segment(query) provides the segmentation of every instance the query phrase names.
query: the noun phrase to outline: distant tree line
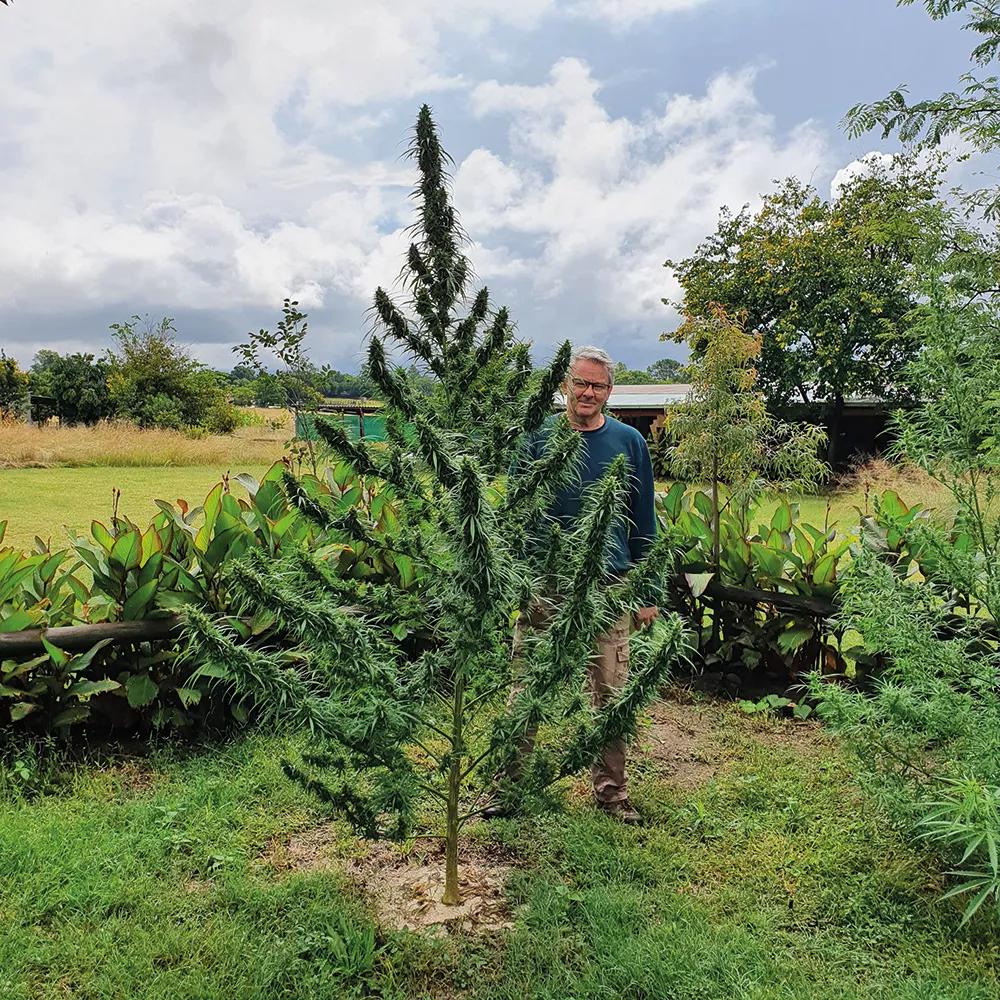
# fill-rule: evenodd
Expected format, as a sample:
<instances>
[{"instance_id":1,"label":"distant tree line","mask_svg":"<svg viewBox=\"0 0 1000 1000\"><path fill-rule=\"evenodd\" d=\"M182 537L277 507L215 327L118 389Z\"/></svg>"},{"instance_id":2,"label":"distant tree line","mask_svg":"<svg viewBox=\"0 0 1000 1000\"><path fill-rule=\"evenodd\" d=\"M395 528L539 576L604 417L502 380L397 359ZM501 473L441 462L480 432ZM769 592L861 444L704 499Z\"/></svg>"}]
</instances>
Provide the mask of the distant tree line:
<instances>
[{"instance_id":1,"label":"distant tree line","mask_svg":"<svg viewBox=\"0 0 1000 1000\"><path fill-rule=\"evenodd\" d=\"M113 344L101 357L90 353L61 353L48 349L38 350L28 371L21 370L16 360L0 349L0 417L17 418L27 416L30 400L35 419L58 417L63 424L92 424L105 419L124 419L144 428L186 429L199 428L212 433L230 433L239 423L239 406L292 406L310 410L328 398L357 399L374 397L377 391L367 375L340 371L328 365L315 366L304 356L274 371L242 362L227 373L213 369L196 360L177 339L175 325L169 317L157 321L133 315L128 321L111 325ZM411 382L426 394L432 391L434 380L410 367Z\"/></svg>"}]
</instances>

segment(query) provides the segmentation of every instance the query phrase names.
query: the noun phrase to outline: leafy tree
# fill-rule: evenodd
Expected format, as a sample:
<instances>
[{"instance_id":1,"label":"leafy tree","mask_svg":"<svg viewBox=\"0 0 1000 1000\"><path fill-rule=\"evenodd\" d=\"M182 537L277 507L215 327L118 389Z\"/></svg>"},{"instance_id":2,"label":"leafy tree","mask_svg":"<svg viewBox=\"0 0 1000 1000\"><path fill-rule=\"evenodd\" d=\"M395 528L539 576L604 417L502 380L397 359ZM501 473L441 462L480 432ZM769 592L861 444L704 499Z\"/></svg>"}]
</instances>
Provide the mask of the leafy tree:
<instances>
[{"instance_id":1,"label":"leafy tree","mask_svg":"<svg viewBox=\"0 0 1000 1000\"><path fill-rule=\"evenodd\" d=\"M287 495L307 517L377 547L380 557L421 576L421 602L437 623L437 642L414 659L375 621L340 605L341 588L319 552L284 560L250 559L233 569L229 583L234 609L250 617L263 610L294 648L282 652L245 645L228 625L193 609L187 613L191 655L205 671L277 718L307 725L326 743L305 759L313 773L290 763L287 770L344 813L367 835L405 836L422 793L442 811L446 850L444 903L459 903L458 854L460 829L474 816L530 727L551 722L552 736L539 744L525 763L521 795L539 791L557 777L586 767L608 739L632 733L637 710L651 697L678 653L684 632L678 618L669 615L652 636L636 643L636 665L627 687L596 713L581 698L583 674L597 635L629 608L648 600L648 590L668 568L672 539L664 534L625 583L603 580L604 549L615 519L622 516L629 477L622 457L591 493L577 531L564 534L543 516L558 486L574 474L581 438L562 417L554 423L542 456L502 481L527 436L542 427L568 366L570 344L563 344L549 368L534 374L527 345L515 342L507 309L492 309L487 289L469 290L471 270L447 184L447 161L428 107L422 107L409 153L418 166L417 217L405 267L406 312L380 287L374 297L375 331L369 341L367 370L386 402L387 446L353 442L339 424L317 421L329 447L353 465L370 497L396 494L406 515L381 544L357 509L324 503L307 477L285 476ZM508 707L512 620L535 601L558 598L552 621L525 650L523 689ZM405 370L388 364L387 345L402 351L438 380L430 397L415 391ZM383 598L390 609L400 594L387 585Z\"/></svg>"},{"instance_id":2,"label":"leafy tree","mask_svg":"<svg viewBox=\"0 0 1000 1000\"><path fill-rule=\"evenodd\" d=\"M243 385L253 382L259 374L253 366L242 364L238 364L232 368L227 378L228 382L232 385Z\"/></svg>"},{"instance_id":3,"label":"leafy tree","mask_svg":"<svg viewBox=\"0 0 1000 1000\"><path fill-rule=\"evenodd\" d=\"M219 384L218 376L192 357L176 340L176 330L170 317L156 323L134 315L129 321L111 325L115 346L107 355L109 392L117 413L143 427L177 428L196 426L223 433L235 424L235 416L229 412L225 393Z\"/></svg>"},{"instance_id":4,"label":"leafy tree","mask_svg":"<svg viewBox=\"0 0 1000 1000\"><path fill-rule=\"evenodd\" d=\"M21 370L15 358L8 356L0 348L0 417L20 417L27 400L29 381L28 375Z\"/></svg>"},{"instance_id":5,"label":"leafy tree","mask_svg":"<svg viewBox=\"0 0 1000 1000\"><path fill-rule=\"evenodd\" d=\"M255 401L253 383L239 384L235 385L230 392L230 400L233 405L246 407L254 405Z\"/></svg>"},{"instance_id":6,"label":"leafy tree","mask_svg":"<svg viewBox=\"0 0 1000 1000\"><path fill-rule=\"evenodd\" d=\"M251 384L254 395L254 400L258 406L283 406L286 399L286 394L279 380L272 374L266 372L259 375Z\"/></svg>"},{"instance_id":7,"label":"leafy tree","mask_svg":"<svg viewBox=\"0 0 1000 1000\"><path fill-rule=\"evenodd\" d=\"M298 302L285 297L282 308L282 316L273 333L262 328L255 333L251 332L246 343L237 345L233 349L243 360L243 364L258 372L259 376L268 375L264 360L268 354L275 356L284 367L275 372L271 388L277 388L281 396L279 404L292 410L297 436L303 425L303 414L315 411L322 399L314 385L318 374L309 357L305 342L308 331L308 317L299 308ZM315 445L311 434L305 434L304 445L315 476L317 469Z\"/></svg>"},{"instance_id":8,"label":"leafy tree","mask_svg":"<svg viewBox=\"0 0 1000 1000\"><path fill-rule=\"evenodd\" d=\"M869 162L867 170L847 182L834 200L821 200L810 186L790 177L764 199L759 212L723 210L717 229L687 260L666 263L675 270L684 293L681 310L693 317L710 317L716 304L740 319L745 328L762 334L758 375L769 406L780 412L794 402L824 401L827 411L829 459L833 458L846 399L853 395L898 398L906 391L899 375L918 347L910 335L909 316L918 299L913 286L914 266L928 232L942 229L951 217L937 197L937 169L918 169L904 159L888 164Z\"/></svg>"},{"instance_id":9,"label":"leafy tree","mask_svg":"<svg viewBox=\"0 0 1000 1000\"><path fill-rule=\"evenodd\" d=\"M374 384L367 376L338 371L329 366L323 365L317 374L314 385L324 396L332 398L369 398L373 396L376 390Z\"/></svg>"},{"instance_id":10,"label":"leafy tree","mask_svg":"<svg viewBox=\"0 0 1000 1000\"><path fill-rule=\"evenodd\" d=\"M663 358L652 363L648 369L650 383L676 384L685 382L687 375L684 363L672 358Z\"/></svg>"},{"instance_id":11,"label":"leafy tree","mask_svg":"<svg viewBox=\"0 0 1000 1000\"><path fill-rule=\"evenodd\" d=\"M105 361L96 359L92 354L79 353L63 356L54 351L44 349L36 353L30 372L32 392L55 398L54 413L66 424L92 424L115 415L115 408L108 389L109 366Z\"/></svg>"},{"instance_id":12,"label":"leafy tree","mask_svg":"<svg viewBox=\"0 0 1000 1000\"><path fill-rule=\"evenodd\" d=\"M645 370L630 369L624 362L617 362L614 368L614 383L620 385L631 385L644 384L650 381L649 373Z\"/></svg>"},{"instance_id":13,"label":"leafy tree","mask_svg":"<svg viewBox=\"0 0 1000 1000\"><path fill-rule=\"evenodd\" d=\"M935 98L909 102L904 86L897 87L885 98L872 104L858 104L848 111L844 123L849 135L856 137L875 128L881 128L883 138L896 134L901 141L925 148L936 148L948 136L959 136L972 147L984 153L995 153L1000 146L1000 87L996 75L981 76L967 72L960 79L962 90L946 92ZM995 63L1000 52L1000 0L923 0L924 7L934 20L941 20L953 14L965 13L965 28L980 39L970 55L973 64L985 69ZM984 207L988 216L995 219L1000 213L1000 188L993 187L974 193L972 200ZM897 0L897 6L910 6L915 0Z\"/></svg>"}]
</instances>

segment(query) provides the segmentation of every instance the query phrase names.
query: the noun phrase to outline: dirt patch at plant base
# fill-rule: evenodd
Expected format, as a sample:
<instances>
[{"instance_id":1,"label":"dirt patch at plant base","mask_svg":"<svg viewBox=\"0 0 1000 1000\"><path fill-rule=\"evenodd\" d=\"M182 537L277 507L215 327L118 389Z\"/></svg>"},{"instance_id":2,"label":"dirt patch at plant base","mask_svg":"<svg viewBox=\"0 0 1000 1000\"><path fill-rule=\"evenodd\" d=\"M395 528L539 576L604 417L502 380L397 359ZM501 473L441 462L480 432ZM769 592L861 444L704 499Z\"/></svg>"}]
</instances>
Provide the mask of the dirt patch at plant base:
<instances>
[{"instance_id":1,"label":"dirt patch at plant base","mask_svg":"<svg viewBox=\"0 0 1000 1000\"><path fill-rule=\"evenodd\" d=\"M722 706L717 703L683 704L670 700L658 700L649 707L653 723L641 732L639 747L645 757L653 763L656 773L671 785L681 789L693 789L711 780L724 767L718 752L711 744L722 715Z\"/></svg>"},{"instance_id":2,"label":"dirt patch at plant base","mask_svg":"<svg viewBox=\"0 0 1000 1000\"><path fill-rule=\"evenodd\" d=\"M459 852L459 880L462 902L456 906L442 903L445 861L443 843L438 839L420 838L404 847L383 843L373 843L367 855L351 863L347 874L370 902L384 929L423 931L439 935L457 931L480 933L513 926L513 913L504 893L506 882L514 867L510 860L496 857L481 845L463 839Z\"/></svg>"},{"instance_id":3,"label":"dirt patch at plant base","mask_svg":"<svg viewBox=\"0 0 1000 1000\"><path fill-rule=\"evenodd\" d=\"M459 876L462 904L451 906L443 904L445 858L443 842L436 838L418 838L403 845L384 842L363 842L359 856L343 857L344 833L333 823L326 823L271 842L258 860L282 875L300 872L343 871L371 906L380 923L385 929L423 931L438 934L459 931L478 933L512 927L512 912L504 894L507 879L516 866L510 858L499 855L481 843L463 838L459 851Z\"/></svg>"}]
</instances>

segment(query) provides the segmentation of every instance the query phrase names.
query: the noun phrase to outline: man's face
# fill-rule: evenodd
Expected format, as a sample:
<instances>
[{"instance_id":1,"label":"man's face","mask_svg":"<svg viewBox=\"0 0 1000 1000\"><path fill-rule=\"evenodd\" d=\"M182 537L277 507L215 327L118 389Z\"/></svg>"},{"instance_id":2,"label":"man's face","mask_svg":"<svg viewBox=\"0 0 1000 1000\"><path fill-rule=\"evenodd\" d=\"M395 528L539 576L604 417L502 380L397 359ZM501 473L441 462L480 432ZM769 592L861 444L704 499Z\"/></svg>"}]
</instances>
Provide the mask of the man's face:
<instances>
[{"instance_id":1,"label":"man's face","mask_svg":"<svg viewBox=\"0 0 1000 1000\"><path fill-rule=\"evenodd\" d=\"M585 423L592 419L602 408L610 393L610 387L607 368L602 363L587 359L578 359L572 367L566 380L565 391L569 415L578 422ZM586 385L575 385L573 380L586 382ZM594 389L594 383L604 388Z\"/></svg>"}]
</instances>

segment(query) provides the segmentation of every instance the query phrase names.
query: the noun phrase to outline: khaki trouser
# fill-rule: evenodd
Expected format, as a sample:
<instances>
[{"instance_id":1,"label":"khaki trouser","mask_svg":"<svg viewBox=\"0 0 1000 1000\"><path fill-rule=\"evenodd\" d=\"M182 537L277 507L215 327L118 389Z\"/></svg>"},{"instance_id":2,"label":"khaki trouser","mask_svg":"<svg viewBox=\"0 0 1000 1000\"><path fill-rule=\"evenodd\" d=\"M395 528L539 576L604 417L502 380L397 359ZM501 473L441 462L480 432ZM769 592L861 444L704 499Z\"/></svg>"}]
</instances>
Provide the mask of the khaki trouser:
<instances>
[{"instance_id":1,"label":"khaki trouser","mask_svg":"<svg viewBox=\"0 0 1000 1000\"><path fill-rule=\"evenodd\" d=\"M594 706L600 709L626 682L629 674L631 614L626 612L610 629L597 638L597 648L588 665L588 688ZM607 744L591 767L592 784L595 797L602 804L618 803L627 800L627 781L625 767L625 741L618 739ZM515 681L508 700L509 706L523 686L516 681L525 630L540 627L547 621L550 613L541 608L530 611L525 622L519 619L515 627L512 655L514 662ZM532 727L521 740L519 757L524 758L533 748L537 731ZM520 775L519 763L515 762L509 776L516 780Z\"/></svg>"}]
</instances>

